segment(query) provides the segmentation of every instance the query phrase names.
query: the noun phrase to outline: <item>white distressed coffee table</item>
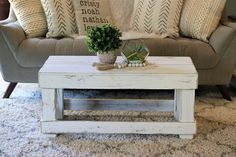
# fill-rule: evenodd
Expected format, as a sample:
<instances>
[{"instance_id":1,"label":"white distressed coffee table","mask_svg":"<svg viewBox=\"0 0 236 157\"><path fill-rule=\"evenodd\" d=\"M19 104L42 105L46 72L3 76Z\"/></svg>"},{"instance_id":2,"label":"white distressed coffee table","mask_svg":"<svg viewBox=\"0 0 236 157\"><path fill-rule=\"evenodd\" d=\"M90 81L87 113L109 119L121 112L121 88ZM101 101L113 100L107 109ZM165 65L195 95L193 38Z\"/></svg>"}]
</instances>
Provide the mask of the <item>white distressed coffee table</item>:
<instances>
[{"instance_id":1,"label":"white distressed coffee table","mask_svg":"<svg viewBox=\"0 0 236 157\"><path fill-rule=\"evenodd\" d=\"M149 57L147 61L151 64L146 67L136 68L115 69L106 71L98 71L92 67L92 63L97 61L97 57L67 56L51 56L46 62L39 72L39 83L42 90L43 107L41 125L42 132L49 135L54 135L64 133L108 133L139 134L176 134L180 136L180 138L187 138L191 139L196 132L196 123L194 117L195 90L198 85L198 74L190 58L186 57ZM175 96L174 100L159 101L162 103L153 104L161 107L162 111L174 111L175 122L136 122L102 121L71 121L63 119L64 113L64 109L78 109L78 107L74 101L64 101L63 89L143 89L154 90L159 89L164 90L171 89L175 90ZM148 101L146 105L144 100L136 104L144 105L141 103L144 103L148 109ZM117 102L127 106L124 101L117 101ZM170 104L164 102L171 102L170 105L160 105L163 104ZM105 103L112 103L112 100ZM83 101L86 105L86 101Z\"/></svg>"}]
</instances>

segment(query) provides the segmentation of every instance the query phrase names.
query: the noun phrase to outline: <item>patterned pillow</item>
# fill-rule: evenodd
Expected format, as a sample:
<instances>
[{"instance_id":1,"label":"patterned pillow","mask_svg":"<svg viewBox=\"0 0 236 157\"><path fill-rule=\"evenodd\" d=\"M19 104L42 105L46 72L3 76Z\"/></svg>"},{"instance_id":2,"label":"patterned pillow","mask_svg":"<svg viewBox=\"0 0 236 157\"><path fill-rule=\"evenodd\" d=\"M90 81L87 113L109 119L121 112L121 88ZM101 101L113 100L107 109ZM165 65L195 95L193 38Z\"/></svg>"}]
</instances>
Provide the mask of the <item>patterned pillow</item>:
<instances>
[{"instance_id":1,"label":"patterned pillow","mask_svg":"<svg viewBox=\"0 0 236 157\"><path fill-rule=\"evenodd\" d=\"M62 37L77 33L77 28L74 11L73 4L71 0L41 0L47 19L48 26L48 30L47 37Z\"/></svg>"},{"instance_id":2,"label":"patterned pillow","mask_svg":"<svg viewBox=\"0 0 236 157\"><path fill-rule=\"evenodd\" d=\"M107 0L88 0L84 1L78 0L73 0L73 5L74 3L76 17L77 25L79 28L79 34L81 35L85 35L87 34L87 30L92 27L97 25L101 25L107 23L111 23L112 25L112 15L110 9L109 1Z\"/></svg>"},{"instance_id":3,"label":"patterned pillow","mask_svg":"<svg viewBox=\"0 0 236 157\"><path fill-rule=\"evenodd\" d=\"M210 36L217 27L222 16L223 11L225 6L226 0L185 0L184 4L181 18L180 23L180 29L182 34L186 36L198 39L207 42Z\"/></svg>"},{"instance_id":4,"label":"patterned pillow","mask_svg":"<svg viewBox=\"0 0 236 157\"><path fill-rule=\"evenodd\" d=\"M183 3L183 0L135 0L134 7L134 11L132 17L131 27L133 31L149 33L150 34L152 33L157 34L163 37L178 37L179 35L179 27L178 29L180 15Z\"/></svg>"},{"instance_id":5,"label":"patterned pillow","mask_svg":"<svg viewBox=\"0 0 236 157\"><path fill-rule=\"evenodd\" d=\"M29 38L36 37L45 36L45 35L47 31L47 24L45 14L42 7L40 0L9 0L10 3L20 24L25 32L27 37Z\"/></svg>"}]
</instances>

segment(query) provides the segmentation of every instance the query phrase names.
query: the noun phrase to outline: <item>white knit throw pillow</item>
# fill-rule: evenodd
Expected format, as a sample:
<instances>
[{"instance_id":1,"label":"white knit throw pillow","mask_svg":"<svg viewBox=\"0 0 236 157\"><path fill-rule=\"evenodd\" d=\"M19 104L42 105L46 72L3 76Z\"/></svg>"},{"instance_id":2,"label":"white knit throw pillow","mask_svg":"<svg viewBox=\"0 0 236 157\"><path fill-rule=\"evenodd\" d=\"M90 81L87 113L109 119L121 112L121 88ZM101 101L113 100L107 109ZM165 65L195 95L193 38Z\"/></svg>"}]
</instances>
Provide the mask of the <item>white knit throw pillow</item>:
<instances>
[{"instance_id":1,"label":"white knit throw pillow","mask_svg":"<svg viewBox=\"0 0 236 157\"><path fill-rule=\"evenodd\" d=\"M184 4L181 18L180 23L180 27L181 33L185 36L194 38L207 42L209 38L213 32L217 27L222 16L223 11L225 6L226 0L185 0Z\"/></svg>"},{"instance_id":2,"label":"white knit throw pillow","mask_svg":"<svg viewBox=\"0 0 236 157\"><path fill-rule=\"evenodd\" d=\"M40 0L9 0L9 1L20 24L25 32L25 33L28 38L45 36L45 35L47 31L47 23L44 11L42 6Z\"/></svg>"}]
</instances>

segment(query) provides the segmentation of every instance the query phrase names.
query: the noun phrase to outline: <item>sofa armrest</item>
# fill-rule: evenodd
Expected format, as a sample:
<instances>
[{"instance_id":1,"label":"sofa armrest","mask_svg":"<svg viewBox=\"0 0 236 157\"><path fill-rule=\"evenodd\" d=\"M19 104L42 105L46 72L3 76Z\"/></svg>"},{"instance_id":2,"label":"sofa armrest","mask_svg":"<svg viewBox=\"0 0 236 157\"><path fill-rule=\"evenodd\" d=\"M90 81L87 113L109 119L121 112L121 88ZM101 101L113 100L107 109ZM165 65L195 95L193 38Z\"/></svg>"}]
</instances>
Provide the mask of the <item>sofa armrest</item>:
<instances>
[{"instance_id":1,"label":"sofa armrest","mask_svg":"<svg viewBox=\"0 0 236 157\"><path fill-rule=\"evenodd\" d=\"M217 82L218 85L227 85L230 81L236 65L236 30L235 23L227 22L217 28L217 29L211 36L209 44L214 48L215 52L218 57L220 57L220 61L217 64L211 71L213 77L220 77L220 82L221 83Z\"/></svg>"},{"instance_id":2,"label":"sofa armrest","mask_svg":"<svg viewBox=\"0 0 236 157\"><path fill-rule=\"evenodd\" d=\"M209 43L213 48L215 51L217 55L223 56L226 52L230 50L229 48L234 47L235 49L235 50L232 51L236 51L236 46L232 45L233 43L234 45L236 41L233 40L236 40L236 23L229 22L225 22L224 25L220 25L213 33L210 38Z\"/></svg>"},{"instance_id":3,"label":"sofa armrest","mask_svg":"<svg viewBox=\"0 0 236 157\"><path fill-rule=\"evenodd\" d=\"M5 20L0 21L0 25L5 25L9 23L11 23L17 21L17 19L14 12L12 8L10 8L10 10L8 18Z\"/></svg>"},{"instance_id":4,"label":"sofa armrest","mask_svg":"<svg viewBox=\"0 0 236 157\"><path fill-rule=\"evenodd\" d=\"M4 20L2 20L0 21L0 25L5 25L9 23L14 22L14 20L9 18L8 18Z\"/></svg>"},{"instance_id":5,"label":"sofa armrest","mask_svg":"<svg viewBox=\"0 0 236 157\"><path fill-rule=\"evenodd\" d=\"M4 39L7 44L7 45L11 51L15 51L23 40L27 39L26 38L25 34L22 28L17 21L16 22L12 22L4 25L0 25L0 36ZM4 43L0 43L0 46L1 47L5 47L1 45L2 44Z\"/></svg>"},{"instance_id":6,"label":"sofa armrest","mask_svg":"<svg viewBox=\"0 0 236 157\"><path fill-rule=\"evenodd\" d=\"M224 25L234 29L236 29L236 24L234 20L234 22L226 21L228 22L224 22Z\"/></svg>"}]
</instances>

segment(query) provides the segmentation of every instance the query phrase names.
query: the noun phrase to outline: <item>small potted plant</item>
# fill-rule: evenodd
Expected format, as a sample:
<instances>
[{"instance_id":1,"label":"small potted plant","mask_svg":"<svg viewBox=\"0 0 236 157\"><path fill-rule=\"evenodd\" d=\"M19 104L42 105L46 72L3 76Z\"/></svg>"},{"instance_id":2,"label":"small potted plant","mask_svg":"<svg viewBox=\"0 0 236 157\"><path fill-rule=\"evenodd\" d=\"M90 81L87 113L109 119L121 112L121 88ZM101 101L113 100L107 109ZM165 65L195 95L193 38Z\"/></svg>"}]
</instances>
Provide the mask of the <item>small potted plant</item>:
<instances>
[{"instance_id":1,"label":"small potted plant","mask_svg":"<svg viewBox=\"0 0 236 157\"><path fill-rule=\"evenodd\" d=\"M120 48L119 47L122 45L122 41L120 40L121 34L120 30L116 27L109 24L104 24L106 25L92 27L92 28L88 30L87 35L87 43L89 51L93 53L97 54L100 63L107 64L114 64L116 60L117 56L115 54L115 50Z\"/></svg>"}]
</instances>

